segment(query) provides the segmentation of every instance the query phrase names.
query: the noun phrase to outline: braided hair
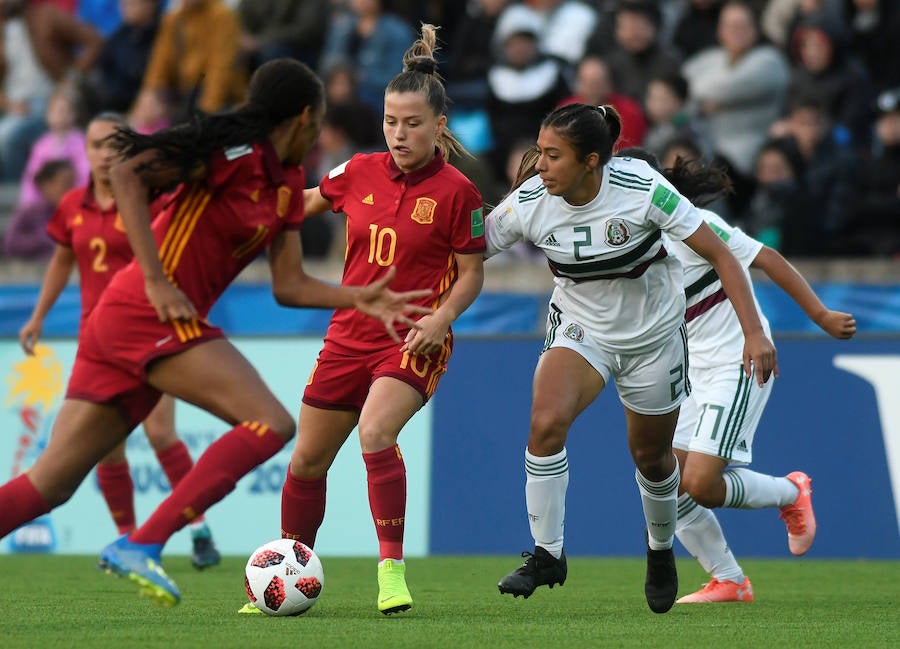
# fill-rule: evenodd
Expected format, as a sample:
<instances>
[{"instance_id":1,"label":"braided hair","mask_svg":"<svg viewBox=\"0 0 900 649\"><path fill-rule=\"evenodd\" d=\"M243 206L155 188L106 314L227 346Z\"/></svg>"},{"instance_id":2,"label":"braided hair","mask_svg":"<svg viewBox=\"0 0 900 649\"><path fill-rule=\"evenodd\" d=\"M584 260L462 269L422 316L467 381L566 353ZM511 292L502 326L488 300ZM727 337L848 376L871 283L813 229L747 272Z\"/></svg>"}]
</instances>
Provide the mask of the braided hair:
<instances>
[{"instance_id":1,"label":"braided hair","mask_svg":"<svg viewBox=\"0 0 900 649\"><path fill-rule=\"evenodd\" d=\"M448 100L441 76L438 72L438 63L434 56L437 49L437 27L423 22L421 29L421 35L403 55L403 70L391 80L385 90L385 94L413 92L423 94L428 104L437 116L446 115L448 107ZM449 130L445 127L436 138L436 144L444 157L449 158L451 154L471 155Z\"/></svg>"},{"instance_id":2,"label":"braided hair","mask_svg":"<svg viewBox=\"0 0 900 649\"><path fill-rule=\"evenodd\" d=\"M139 171L149 170L153 171L175 169L180 182L189 180L203 167L211 154L218 149L264 141L279 124L302 113L307 107L318 107L324 104L324 90L322 82L308 66L294 59L282 58L269 61L258 68L251 77L246 102L234 109L212 115L196 115L189 121L152 134L140 134L130 128L120 126L112 137L112 146L126 159L152 149L157 153L151 160L139 166Z\"/></svg>"}]
</instances>

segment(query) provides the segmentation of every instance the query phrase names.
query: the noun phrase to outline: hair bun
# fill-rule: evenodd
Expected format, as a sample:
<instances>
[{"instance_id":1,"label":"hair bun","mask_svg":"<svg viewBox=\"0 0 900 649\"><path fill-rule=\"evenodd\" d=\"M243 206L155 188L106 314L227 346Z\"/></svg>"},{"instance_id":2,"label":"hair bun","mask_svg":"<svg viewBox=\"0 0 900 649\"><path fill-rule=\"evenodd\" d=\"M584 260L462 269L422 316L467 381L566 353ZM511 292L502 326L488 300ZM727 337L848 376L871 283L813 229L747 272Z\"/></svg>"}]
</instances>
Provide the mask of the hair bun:
<instances>
[{"instance_id":1,"label":"hair bun","mask_svg":"<svg viewBox=\"0 0 900 649\"><path fill-rule=\"evenodd\" d=\"M424 58L419 58L410 65L410 71L421 72L425 74L431 75L435 74L437 67L437 63L434 59Z\"/></svg>"}]
</instances>

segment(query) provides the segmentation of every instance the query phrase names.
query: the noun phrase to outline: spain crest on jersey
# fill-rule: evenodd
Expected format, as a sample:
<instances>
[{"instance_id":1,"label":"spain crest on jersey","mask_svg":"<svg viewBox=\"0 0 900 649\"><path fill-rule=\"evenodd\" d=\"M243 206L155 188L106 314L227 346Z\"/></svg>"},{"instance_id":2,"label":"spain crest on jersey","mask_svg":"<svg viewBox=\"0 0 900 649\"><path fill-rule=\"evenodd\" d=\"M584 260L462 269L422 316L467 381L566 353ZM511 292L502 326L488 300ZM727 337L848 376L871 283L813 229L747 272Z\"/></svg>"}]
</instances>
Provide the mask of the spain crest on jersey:
<instances>
[{"instance_id":1,"label":"spain crest on jersey","mask_svg":"<svg viewBox=\"0 0 900 649\"><path fill-rule=\"evenodd\" d=\"M626 223L622 219L616 218L612 218L607 221L605 230L606 236L606 241L608 245L617 247L623 245L628 242L631 236Z\"/></svg>"},{"instance_id":2,"label":"spain crest on jersey","mask_svg":"<svg viewBox=\"0 0 900 649\"><path fill-rule=\"evenodd\" d=\"M120 213L117 213L113 225L115 230L125 233L126 232L122 218Z\"/></svg>"},{"instance_id":3,"label":"spain crest on jersey","mask_svg":"<svg viewBox=\"0 0 900 649\"><path fill-rule=\"evenodd\" d=\"M434 214L437 203L434 199L426 197L418 197L411 216L413 220L421 224L430 224L433 222Z\"/></svg>"}]
</instances>

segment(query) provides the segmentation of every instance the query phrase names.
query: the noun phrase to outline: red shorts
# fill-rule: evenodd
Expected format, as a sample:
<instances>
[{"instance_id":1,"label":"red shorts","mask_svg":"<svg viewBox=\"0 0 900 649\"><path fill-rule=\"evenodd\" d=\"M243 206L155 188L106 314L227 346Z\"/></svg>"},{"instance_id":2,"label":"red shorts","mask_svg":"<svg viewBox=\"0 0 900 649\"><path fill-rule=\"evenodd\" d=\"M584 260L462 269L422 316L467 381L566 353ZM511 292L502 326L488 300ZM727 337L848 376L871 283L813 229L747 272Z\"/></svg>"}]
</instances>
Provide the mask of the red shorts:
<instances>
[{"instance_id":1,"label":"red shorts","mask_svg":"<svg viewBox=\"0 0 900 649\"><path fill-rule=\"evenodd\" d=\"M154 310L146 305L102 299L87 320L79 338L79 345L65 397L116 406L132 427L144 420L159 400L161 393L147 383L146 369L154 360L183 352L199 343L223 337L223 331L204 320L169 322L160 322Z\"/></svg>"},{"instance_id":2,"label":"red shorts","mask_svg":"<svg viewBox=\"0 0 900 649\"><path fill-rule=\"evenodd\" d=\"M348 351L327 341L321 351L311 373L302 398L303 403L317 408L335 410L361 410L374 380L381 377L392 377L405 382L418 391L426 403L436 390L440 377L446 372L453 345L453 338L450 334L439 351L428 357L414 356L399 351L400 345L392 342L390 347L364 353Z\"/></svg>"}]
</instances>

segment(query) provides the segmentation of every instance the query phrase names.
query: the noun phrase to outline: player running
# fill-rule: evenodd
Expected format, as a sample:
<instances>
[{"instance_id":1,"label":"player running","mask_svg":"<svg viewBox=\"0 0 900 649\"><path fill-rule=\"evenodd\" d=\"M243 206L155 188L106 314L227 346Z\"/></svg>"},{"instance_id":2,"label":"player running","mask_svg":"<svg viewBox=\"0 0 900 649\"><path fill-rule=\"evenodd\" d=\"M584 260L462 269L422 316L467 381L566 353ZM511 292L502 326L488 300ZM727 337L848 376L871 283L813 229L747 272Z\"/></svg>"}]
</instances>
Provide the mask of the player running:
<instances>
[{"instance_id":1,"label":"player running","mask_svg":"<svg viewBox=\"0 0 900 649\"><path fill-rule=\"evenodd\" d=\"M516 187L485 220L489 256L526 239L544 251L557 284L551 296L545 345L535 371L531 425L525 459L527 512L535 547L522 566L499 581L499 592L529 597L538 586L564 583L567 573L564 544L565 498L569 474L565 441L571 424L613 378L625 411L629 444L646 521L647 563L645 594L650 609L659 614L670 610L679 586L673 550L679 481L678 463L671 446L680 404L689 392L687 347L681 267L664 247L663 234L682 241L711 262L729 291L744 330L743 369L748 379L763 384L777 368L775 348L763 330L742 267L701 217L700 212L644 161L610 159L622 125L614 107L573 104L555 110L542 121L536 147L524 156Z\"/></svg>"}]
</instances>

